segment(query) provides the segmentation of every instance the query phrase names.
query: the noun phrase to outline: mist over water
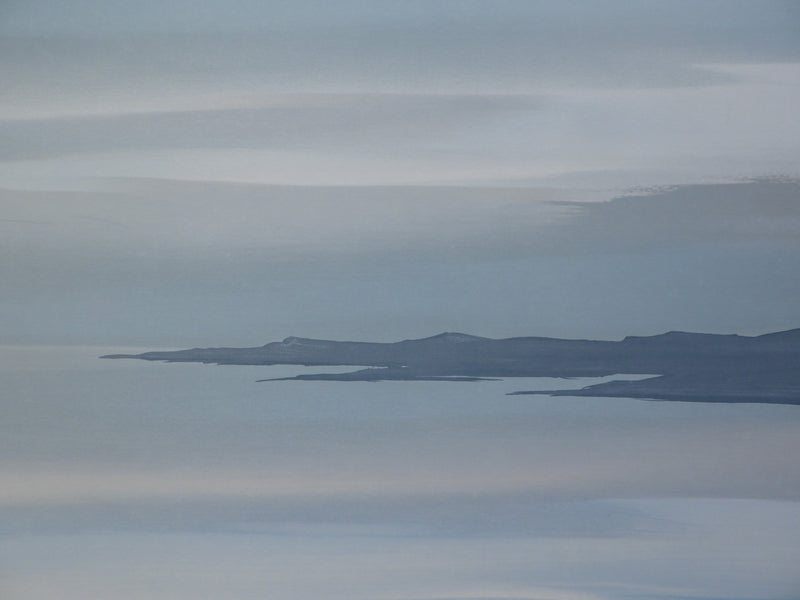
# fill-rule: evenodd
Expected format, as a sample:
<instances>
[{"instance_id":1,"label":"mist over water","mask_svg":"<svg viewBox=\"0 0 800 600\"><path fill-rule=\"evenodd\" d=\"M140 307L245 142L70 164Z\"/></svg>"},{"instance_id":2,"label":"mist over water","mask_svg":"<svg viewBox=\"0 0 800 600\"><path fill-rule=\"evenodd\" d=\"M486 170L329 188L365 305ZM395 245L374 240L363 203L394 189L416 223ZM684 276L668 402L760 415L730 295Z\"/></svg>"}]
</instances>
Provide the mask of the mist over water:
<instances>
[{"instance_id":1,"label":"mist over water","mask_svg":"<svg viewBox=\"0 0 800 600\"><path fill-rule=\"evenodd\" d=\"M576 387L576 380L524 379L489 382L255 382L305 371L303 367L259 367L102 361L95 357L112 349L67 347L6 347L2 349L3 406L0 464L0 590L11 599L111 597L120 598L383 598L787 598L799 587L794 568L800 558L800 509L797 503L800 410L793 406L706 404L504 395L514 390Z\"/></svg>"}]
</instances>

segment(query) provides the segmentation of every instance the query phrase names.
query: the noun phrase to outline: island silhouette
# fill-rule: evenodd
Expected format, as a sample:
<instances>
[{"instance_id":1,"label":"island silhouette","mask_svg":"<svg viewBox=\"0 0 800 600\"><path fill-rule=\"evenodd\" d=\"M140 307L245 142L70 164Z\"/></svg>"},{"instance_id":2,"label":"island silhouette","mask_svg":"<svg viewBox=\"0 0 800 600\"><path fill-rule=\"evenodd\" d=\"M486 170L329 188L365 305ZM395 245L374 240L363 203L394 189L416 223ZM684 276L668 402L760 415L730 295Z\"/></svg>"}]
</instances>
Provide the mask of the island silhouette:
<instances>
[{"instance_id":1,"label":"island silhouette","mask_svg":"<svg viewBox=\"0 0 800 600\"><path fill-rule=\"evenodd\" d=\"M223 365L287 365L364 367L350 372L303 374L281 380L346 381L477 381L490 379L524 377L599 377L626 374L651 376L636 380L614 380L577 389L520 391L513 394L546 394L558 396L620 397L674 401L771 403L800 405L800 328L756 336L693 333L675 331L653 336L629 336L619 341L521 337L494 339L459 333L447 332L427 338L386 343L326 340L292 337L258 347L240 348L222 347L107 355L100 358L131 358L152 361L209 363Z\"/></svg>"}]
</instances>

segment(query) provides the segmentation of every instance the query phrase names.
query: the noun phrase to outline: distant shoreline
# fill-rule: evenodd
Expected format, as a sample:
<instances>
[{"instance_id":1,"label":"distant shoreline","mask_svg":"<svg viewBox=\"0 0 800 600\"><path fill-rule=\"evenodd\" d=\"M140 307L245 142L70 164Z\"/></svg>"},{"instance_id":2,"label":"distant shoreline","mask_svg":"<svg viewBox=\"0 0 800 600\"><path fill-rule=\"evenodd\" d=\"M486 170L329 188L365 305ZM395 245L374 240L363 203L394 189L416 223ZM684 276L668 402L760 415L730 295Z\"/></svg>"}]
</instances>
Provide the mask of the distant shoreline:
<instances>
[{"instance_id":1,"label":"distant shoreline","mask_svg":"<svg viewBox=\"0 0 800 600\"><path fill-rule=\"evenodd\" d=\"M614 397L673 401L702 402L800 404L800 328L752 337L747 336L674 332L645 337L631 336L617 342L533 337L494 339L449 332L427 338L386 343L319 340L294 337L252 348L197 348L184 350L105 355L108 359L131 358L154 361L239 365L363 366L367 367L344 373L313 373L262 381L288 380L309 381L433 381L472 382L520 377L598 377L625 374L651 375L646 379L610 381L575 390L519 391L516 395L543 394L554 396Z\"/></svg>"}]
</instances>

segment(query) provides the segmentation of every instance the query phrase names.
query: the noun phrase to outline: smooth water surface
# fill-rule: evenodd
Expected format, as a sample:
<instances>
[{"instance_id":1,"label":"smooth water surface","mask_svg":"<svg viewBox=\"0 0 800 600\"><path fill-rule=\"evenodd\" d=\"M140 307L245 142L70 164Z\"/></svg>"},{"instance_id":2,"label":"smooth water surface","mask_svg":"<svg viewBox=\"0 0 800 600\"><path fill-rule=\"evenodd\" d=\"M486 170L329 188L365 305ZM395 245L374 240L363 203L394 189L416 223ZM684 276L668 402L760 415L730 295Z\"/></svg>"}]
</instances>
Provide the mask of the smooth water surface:
<instances>
[{"instance_id":1,"label":"smooth water surface","mask_svg":"<svg viewBox=\"0 0 800 600\"><path fill-rule=\"evenodd\" d=\"M99 360L97 356L121 349L61 347L6 347L2 349L2 420L0 424L0 597L10 600L260 598L295 600L522 599L705 598L750 599L796 598L800 592L800 465L800 406L655 402L633 400L505 395L515 390L573 388L594 380L516 379L492 382L255 382L319 369L148 363L134 360Z\"/></svg>"}]
</instances>

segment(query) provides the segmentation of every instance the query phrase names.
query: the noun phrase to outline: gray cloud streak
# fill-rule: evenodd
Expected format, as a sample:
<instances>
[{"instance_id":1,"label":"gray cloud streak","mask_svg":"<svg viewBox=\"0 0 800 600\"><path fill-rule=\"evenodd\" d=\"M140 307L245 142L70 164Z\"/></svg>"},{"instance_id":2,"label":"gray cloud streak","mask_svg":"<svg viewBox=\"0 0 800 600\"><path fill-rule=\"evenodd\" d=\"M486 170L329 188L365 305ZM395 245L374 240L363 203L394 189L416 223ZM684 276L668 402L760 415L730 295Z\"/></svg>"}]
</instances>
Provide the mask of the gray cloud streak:
<instances>
[{"instance_id":1,"label":"gray cloud streak","mask_svg":"<svg viewBox=\"0 0 800 600\"><path fill-rule=\"evenodd\" d=\"M179 111L83 117L0 121L0 132L5 141L0 151L0 159L50 158L71 154L174 148L250 148L297 149L311 145L328 150L345 150L384 151L387 147L402 148L401 153L419 152L418 139L447 135L477 122L486 126L513 113L538 112L547 99L532 96L452 95L439 96L395 95L320 95L271 96L264 101L275 106L210 110ZM241 102L258 104L259 98Z\"/></svg>"},{"instance_id":2,"label":"gray cloud streak","mask_svg":"<svg viewBox=\"0 0 800 600\"><path fill-rule=\"evenodd\" d=\"M556 8L546 3L493 4L490 11L480 4L463 11L464 3L426 3L407 13L403 8L417 3L388 3L377 19L357 19L371 12L362 2L354 12L319 5L313 10L281 11L270 4L233 14L249 31L236 31L217 18L214 28L201 26L165 33L162 26L137 28L124 7L114 3L103 22L78 33L66 19L45 21L41 16L55 13L57 8L38 1L12 7L3 21L8 29L2 40L4 78L16 83L4 89L0 98L34 101L44 92L67 99L72 95L110 97L146 93L169 97L182 87L208 89L255 86L270 91L476 92L490 88L498 92L536 92L549 82L607 87L674 87L725 83L732 77L704 69L701 65L723 62L746 63L798 61L800 53L797 31L800 18L793 2L712 2L657 4L584 2ZM84 3L70 6L73 19L87 24L108 10L110 3ZM153 10L173 18L173 25L190 22L199 11L171 6ZM232 14L221 2L208 8L205 16L213 20L215 13ZM12 30L13 14L28 12L29 29L20 23ZM35 32L37 22L45 31L55 24L55 31ZM149 13L139 8L133 17ZM293 17L302 22L290 27Z\"/></svg>"}]
</instances>

